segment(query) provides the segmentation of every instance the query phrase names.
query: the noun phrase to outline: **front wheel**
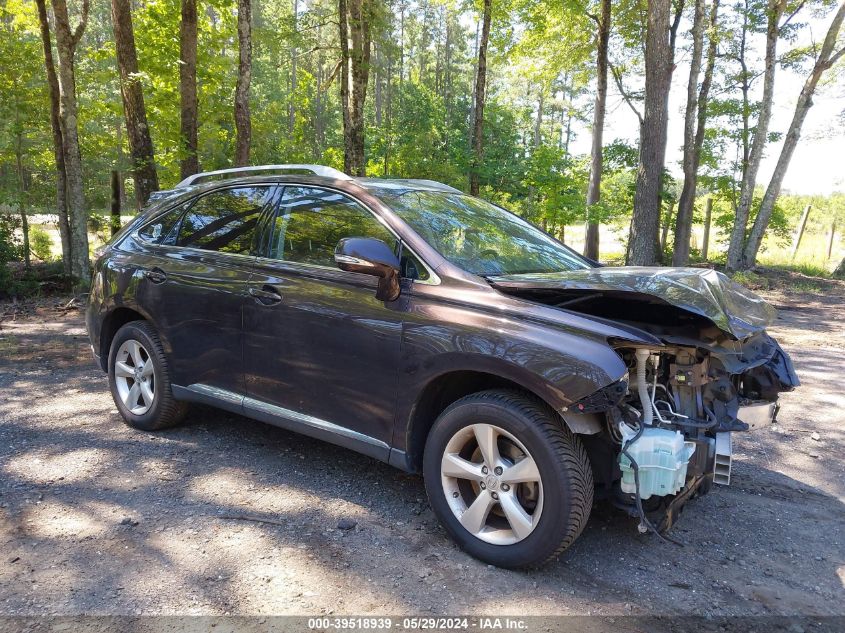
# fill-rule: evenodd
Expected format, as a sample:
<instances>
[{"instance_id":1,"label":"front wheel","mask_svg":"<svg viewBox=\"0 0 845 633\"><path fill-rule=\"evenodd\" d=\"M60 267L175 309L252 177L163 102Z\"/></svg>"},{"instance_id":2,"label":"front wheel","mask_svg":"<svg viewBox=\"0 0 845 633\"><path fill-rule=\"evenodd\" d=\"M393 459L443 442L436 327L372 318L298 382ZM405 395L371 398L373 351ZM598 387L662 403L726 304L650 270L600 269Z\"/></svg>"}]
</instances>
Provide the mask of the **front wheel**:
<instances>
[{"instance_id":1,"label":"front wheel","mask_svg":"<svg viewBox=\"0 0 845 633\"><path fill-rule=\"evenodd\" d=\"M528 395L513 391L494 390L472 394L450 405L436 421L427 440L423 466L426 488L432 508L453 539L470 554L488 563L507 568L536 567L561 553L576 539L586 525L593 499L592 469L581 442L548 406Z\"/></svg>"}]
</instances>

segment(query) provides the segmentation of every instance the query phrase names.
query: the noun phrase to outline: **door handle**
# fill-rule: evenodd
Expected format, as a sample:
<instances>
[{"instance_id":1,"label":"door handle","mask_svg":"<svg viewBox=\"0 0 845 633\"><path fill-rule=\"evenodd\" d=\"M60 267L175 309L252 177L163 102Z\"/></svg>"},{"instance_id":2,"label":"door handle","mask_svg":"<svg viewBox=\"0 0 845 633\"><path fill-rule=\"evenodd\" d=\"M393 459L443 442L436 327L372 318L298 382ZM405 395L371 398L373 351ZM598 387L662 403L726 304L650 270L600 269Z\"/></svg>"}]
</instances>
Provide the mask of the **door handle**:
<instances>
[{"instance_id":1,"label":"door handle","mask_svg":"<svg viewBox=\"0 0 845 633\"><path fill-rule=\"evenodd\" d=\"M272 305L280 303L282 300L282 296L272 286L266 285L263 288L249 287L248 291L250 295L254 297L258 303L265 305Z\"/></svg>"},{"instance_id":2,"label":"door handle","mask_svg":"<svg viewBox=\"0 0 845 633\"><path fill-rule=\"evenodd\" d=\"M148 279L153 283L160 284L166 281L167 277L166 273L160 269L154 268L149 270L145 270L143 273L144 277Z\"/></svg>"}]
</instances>

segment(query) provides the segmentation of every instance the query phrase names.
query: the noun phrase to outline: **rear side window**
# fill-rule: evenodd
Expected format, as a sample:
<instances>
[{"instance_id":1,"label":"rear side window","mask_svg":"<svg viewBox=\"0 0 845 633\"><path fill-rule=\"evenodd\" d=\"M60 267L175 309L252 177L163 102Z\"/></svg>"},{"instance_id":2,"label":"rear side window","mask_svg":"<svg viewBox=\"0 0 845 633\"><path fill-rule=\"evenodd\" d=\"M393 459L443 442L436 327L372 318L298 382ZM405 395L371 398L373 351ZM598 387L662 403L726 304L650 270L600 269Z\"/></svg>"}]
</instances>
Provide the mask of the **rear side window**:
<instances>
[{"instance_id":1,"label":"rear side window","mask_svg":"<svg viewBox=\"0 0 845 633\"><path fill-rule=\"evenodd\" d=\"M183 214L190 205L190 202L178 206L163 214L151 222L142 227L138 232L139 236L146 241L155 244L174 245L176 237L174 228Z\"/></svg>"},{"instance_id":2,"label":"rear side window","mask_svg":"<svg viewBox=\"0 0 845 633\"><path fill-rule=\"evenodd\" d=\"M234 254L250 254L261 211L271 190L270 186L251 186L234 188L213 192L199 198L185 216L179 228L176 244L180 246Z\"/></svg>"}]
</instances>

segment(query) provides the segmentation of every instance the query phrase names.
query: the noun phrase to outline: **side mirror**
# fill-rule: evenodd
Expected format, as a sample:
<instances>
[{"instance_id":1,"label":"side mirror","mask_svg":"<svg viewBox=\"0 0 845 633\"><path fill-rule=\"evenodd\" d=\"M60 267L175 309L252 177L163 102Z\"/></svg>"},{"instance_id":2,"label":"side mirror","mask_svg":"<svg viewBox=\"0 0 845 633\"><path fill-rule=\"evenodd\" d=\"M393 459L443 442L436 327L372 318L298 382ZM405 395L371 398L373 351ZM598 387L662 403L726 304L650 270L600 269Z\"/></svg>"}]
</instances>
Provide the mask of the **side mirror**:
<instances>
[{"instance_id":1,"label":"side mirror","mask_svg":"<svg viewBox=\"0 0 845 633\"><path fill-rule=\"evenodd\" d=\"M392 301L398 298L400 291L399 278L400 262L398 257L385 242L374 238L353 237L340 239L336 248L334 258L339 268L344 271L361 273L379 277L378 289L375 297L382 301Z\"/></svg>"}]
</instances>

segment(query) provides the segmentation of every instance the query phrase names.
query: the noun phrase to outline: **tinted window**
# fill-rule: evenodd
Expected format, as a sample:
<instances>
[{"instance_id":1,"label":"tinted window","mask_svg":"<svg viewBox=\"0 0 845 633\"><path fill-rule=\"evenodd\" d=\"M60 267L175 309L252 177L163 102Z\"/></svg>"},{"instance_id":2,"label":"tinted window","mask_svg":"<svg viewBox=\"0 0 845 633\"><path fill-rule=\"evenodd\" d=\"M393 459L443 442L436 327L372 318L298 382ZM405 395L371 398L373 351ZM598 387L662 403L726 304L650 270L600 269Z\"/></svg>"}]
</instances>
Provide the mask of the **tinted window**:
<instances>
[{"instance_id":1,"label":"tinted window","mask_svg":"<svg viewBox=\"0 0 845 633\"><path fill-rule=\"evenodd\" d=\"M138 235L146 241L156 244L167 244L171 245L175 243L175 233L174 228L181 217L191 203L184 203L167 212L144 226L138 231Z\"/></svg>"},{"instance_id":2,"label":"tinted window","mask_svg":"<svg viewBox=\"0 0 845 633\"><path fill-rule=\"evenodd\" d=\"M185 216L180 226L177 245L236 254L249 254L251 249L260 213L270 189L266 186L232 188L215 192L200 197Z\"/></svg>"},{"instance_id":3,"label":"tinted window","mask_svg":"<svg viewBox=\"0 0 845 633\"><path fill-rule=\"evenodd\" d=\"M446 258L469 272L481 275L540 273L591 268L590 263L570 249L555 241L542 231L503 209L477 198L461 194L423 191L408 191L397 194L390 192L376 193L422 237Z\"/></svg>"},{"instance_id":4,"label":"tinted window","mask_svg":"<svg viewBox=\"0 0 845 633\"><path fill-rule=\"evenodd\" d=\"M281 260L335 268L334 253L339 240L346 237L367 237L382 240L395 250L397 240L390 231L367 210L353 200L337 192L313 187L286 187L282 200L280 211L275 221L271 246L270 257ZM403 258L403 274L413 279L426 279L429 272L411 255Z\"/></svg>"}]
</instances>

